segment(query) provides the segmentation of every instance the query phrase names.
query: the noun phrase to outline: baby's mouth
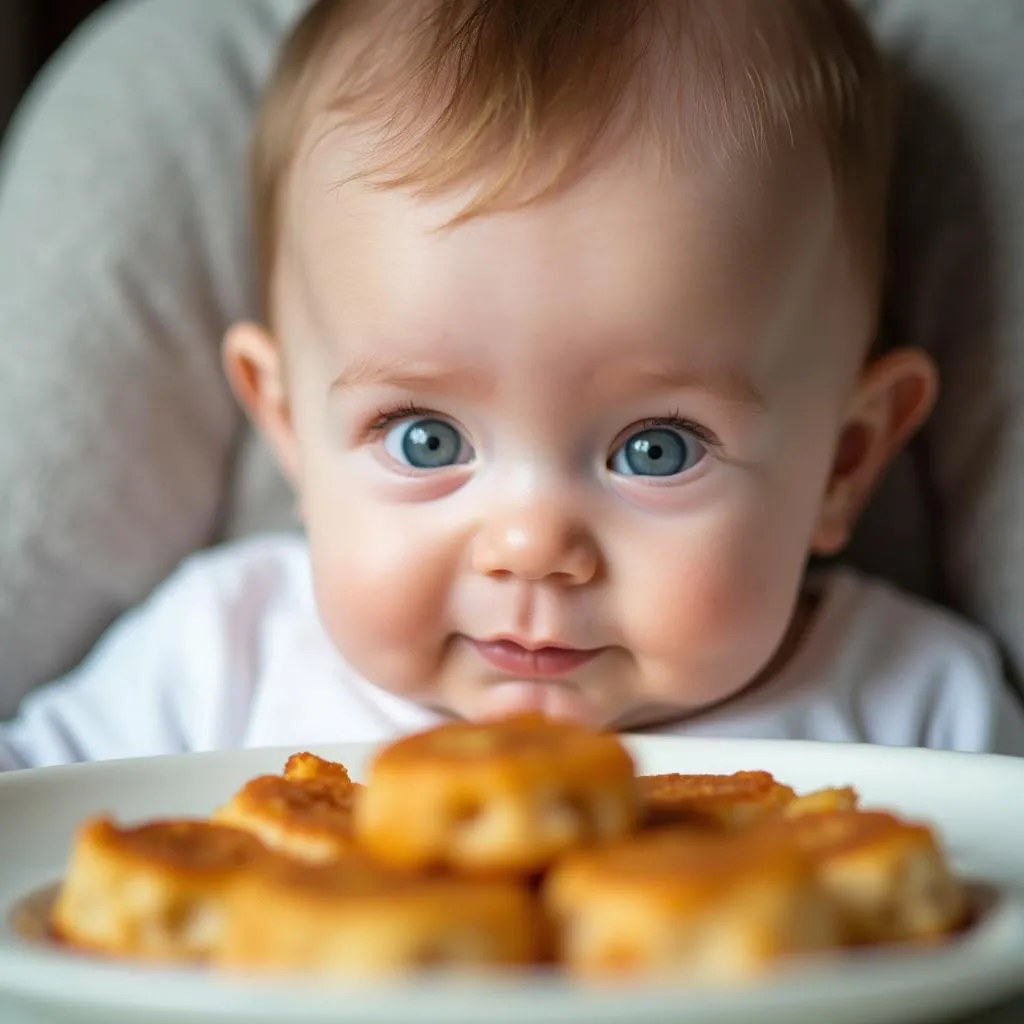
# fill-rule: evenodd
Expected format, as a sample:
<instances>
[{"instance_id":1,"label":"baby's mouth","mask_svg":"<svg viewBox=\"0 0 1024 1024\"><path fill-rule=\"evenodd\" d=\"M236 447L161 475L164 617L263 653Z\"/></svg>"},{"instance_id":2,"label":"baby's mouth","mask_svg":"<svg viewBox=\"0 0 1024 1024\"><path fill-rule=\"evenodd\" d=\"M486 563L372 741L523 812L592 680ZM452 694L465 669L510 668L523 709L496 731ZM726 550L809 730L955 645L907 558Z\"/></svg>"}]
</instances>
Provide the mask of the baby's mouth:
<instances>
[{"instance_id":1,"label":"baby's mouth","mask_svg":"<svg viewBox=\"0 0 1024 1024\"><path fill-rule=\"evenodd\" d=\"M597 656L600 650L586 650L555 646L546 646L535 649L530 649L511 639L503 639L483 641L470 639L470 643L485 661L502 672L521 678L547 678L561 676L582 666Z\"/></svg>"}]
</instances>

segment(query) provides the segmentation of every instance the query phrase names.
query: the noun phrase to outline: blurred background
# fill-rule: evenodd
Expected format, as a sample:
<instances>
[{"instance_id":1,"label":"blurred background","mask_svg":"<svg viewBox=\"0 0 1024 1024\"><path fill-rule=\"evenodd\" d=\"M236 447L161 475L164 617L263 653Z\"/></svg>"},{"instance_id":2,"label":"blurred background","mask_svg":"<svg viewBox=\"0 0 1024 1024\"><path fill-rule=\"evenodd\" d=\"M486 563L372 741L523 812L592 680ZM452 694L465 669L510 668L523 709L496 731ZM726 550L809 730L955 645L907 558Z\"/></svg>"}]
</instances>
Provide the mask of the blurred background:
<instances>
[{"instance_id":1,"label":"blurred background","mask_svg":"<svg viewBox=\"0 0 1024 1024\"><path fill-rule=\"evenodd\" d=\"M103 4L106 0L0 0L0 133L1 135L23 91L44 62L85 17Z\"/></svg>"}]
</instances>

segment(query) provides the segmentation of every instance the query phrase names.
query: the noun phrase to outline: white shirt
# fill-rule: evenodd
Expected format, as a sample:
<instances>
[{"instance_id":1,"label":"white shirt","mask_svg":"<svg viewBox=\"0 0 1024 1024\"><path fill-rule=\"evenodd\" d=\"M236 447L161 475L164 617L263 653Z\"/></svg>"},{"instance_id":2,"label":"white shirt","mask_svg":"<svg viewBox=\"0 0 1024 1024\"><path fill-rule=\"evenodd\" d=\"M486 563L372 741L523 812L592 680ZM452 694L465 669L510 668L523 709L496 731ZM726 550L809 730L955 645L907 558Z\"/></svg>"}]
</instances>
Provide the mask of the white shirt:
<instances>
[{"instance_id":1,"label":"white shirt","mask_svg":"<svg viewBox=\"0 0 1024 1024\"><path fill-rule=\"evenodd\" d=\"M358 677L331 646L314 605L306 544L296 535L269 535L229 545L191 557L145 603L116 622L78 669L30 695L16 718L0 728L0 769L122 757L269 745L309 746L337 741L382 741L438 723L438 714L387 693ZM1002 677L995 647L982 633L952 615L847 569L825 574L818 609L801 645L784 669L768 681L718 707L653 731L685 735L816 739L1024 754L1024 713Z\"/></svg>"}]
</instances>

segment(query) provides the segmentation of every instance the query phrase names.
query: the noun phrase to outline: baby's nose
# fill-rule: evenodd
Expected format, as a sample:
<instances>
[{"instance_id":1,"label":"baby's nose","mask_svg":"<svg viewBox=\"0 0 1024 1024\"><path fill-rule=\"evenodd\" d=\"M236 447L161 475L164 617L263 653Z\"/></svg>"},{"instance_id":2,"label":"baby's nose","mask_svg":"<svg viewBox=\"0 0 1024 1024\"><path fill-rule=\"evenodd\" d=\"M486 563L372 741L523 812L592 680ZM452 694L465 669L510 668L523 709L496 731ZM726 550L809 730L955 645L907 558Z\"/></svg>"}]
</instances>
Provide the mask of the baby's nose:
<instances>
[{"instance_id":1,"label":"baby's nose","mask_svg":"<svg viewBox=\"0 0 1024 1024\"><path fill-rule=\"evenodd\" d=\"M598 547L593 537L583 524L575 522L557 507L547 504L533 504L492 516L475 538L472 554L474 570L493 577L510 576L533 581L550 580L572 586L582 585L592 581L597 574L600 560Z\"/></svg>"}]
</instances>

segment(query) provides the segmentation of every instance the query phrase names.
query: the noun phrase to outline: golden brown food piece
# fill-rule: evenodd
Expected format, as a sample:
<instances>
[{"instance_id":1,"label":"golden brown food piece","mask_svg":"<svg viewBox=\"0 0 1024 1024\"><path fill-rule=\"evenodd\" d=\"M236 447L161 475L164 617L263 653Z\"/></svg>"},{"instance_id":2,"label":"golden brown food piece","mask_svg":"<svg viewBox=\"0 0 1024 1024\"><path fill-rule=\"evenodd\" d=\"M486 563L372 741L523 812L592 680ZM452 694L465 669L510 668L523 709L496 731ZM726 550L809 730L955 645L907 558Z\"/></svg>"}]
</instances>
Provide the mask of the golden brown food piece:
<instances>
[{"instance_id":1,"label":"golden brown food piece","mask_svg":"<svg viewBox=\"0 0 1024 1024\"><path fill-rule=\"evenodd\" d=\"M782 816L787 817L797 817L810 814L841 812L857 810L860 798L853 787L830 787L798 796L782 808Z\"/></svg>"},{"instance_id":2,"label":"golden brown food piece","mask_svg":"<svg viewBox=\"0 0 1024 1024\"><path fill-rule=\"evenodd\" d=\"M791 788L776 781L771 774L761 771L742 771L729 775L701 774L669 774L642 776L638 779L644 824L648 826L683 825L733 829L745 826L763 817L778 813L796 797Z\"/></svg>"},{"instance_id":3,"label":"golden brown food piece","mask_svg":"<svg viewBox=\"0 0 1024 1024\"><path fill-rule=\"evenodd\" d=\"M87 820L77 831L67 871L53 911L52 924L57 936L80 948L124 956L174 960L203 960L221 940L225 897L239 875L268 852L255 838L232 828L195 820L155 821L133 827L120 827L106 817Z\"/></svg>"},{"instance_id":4,"label":"golden brown food piece","mask_svg":"<svg viewBox=\"0 0 1024 1024\"><path fill-rule=\"evenodd\" d=\"M487 723L452 723L400 740L379 752L370 766L368 783L355 804L355 832L360 845L383 862L402 868L445 867L477 873L529 873L541 870L568 850L618 839L633 830L638 810L632 759L616 735L531 715Z\"/></svg>"},{"instance_id":5,"label":"golden brown food piece","mask_svg":"<svg viewBox=\"0 0 1024 1024\"><path fill-rule=\"evenodd\" d=\"M357 787L344 775L321 771L313 764L313 773L293 772L292 777L266 775L251 779L229 802L214 813L213 820L252 833L271 849L307 861L322 862L332 860L353 846L352 829L353 804Z\"/></svg>"},{"instance_id":6,"label":"golden brown food piece","mask_svg":"<svg viewBox=\"0 0 1024 1024\"><path fill-rule=\"evenodd\" d=\"M283 772L284 777L290 780L333 780L339 785L352 787L356 785L350 778L348 771L342 764L324 759L316 755L306 752L292 754L287 760Z\"/></svg>"},{"instance_id":7,"label":"golden brown food piece","mask_svg":"<svg viewBox=\"0 0 1024 1024\"><path fill-rule=\"evenodd\" d=\"M752 844L745 834L665 829L605 849L572 855L553 869L545 884L545 902L556 925L562 960L572 972L584 975L658 973L698 982L737 980L759 973L784 956L816 952L836 946L841 929L834 905L821 891L806 860L779 843Z\"/></svg>"},{"instance_id":8,"label":"golden brown food piece","mask_svg":"<svg viewBox=\"0 0 1024 1024\"><path fill-rule=\"evenodd\" d=\"M849 811L811 814L770 822L757 827L757 841L777 841L804 854L818 875L822 886L838 904L844 919L847 941L854 943L878 943L934 939L955 930L964 920L967 909L966 891L953 876L933 832L924 825L909 823L887 813Z\"/></svg>"},{"instance_id":9,"label":"golden brown food piece","mask_svg":"<svg viewBox=\"0 0 1024 1024\"><path fill-rule=\"evenodd\" d=\"M274 856L258 870L247 873L231 891L224 939L214 961L221 967L251 971L288 971L308 974L359 977L426 970L456 970L517 965L533 962L538 955L538 910L525 888L510 882L484 882L450 878L425 878L391 872L362 855L350 854L328 865L309 865Z\"/></svg>"}]
</instances>

